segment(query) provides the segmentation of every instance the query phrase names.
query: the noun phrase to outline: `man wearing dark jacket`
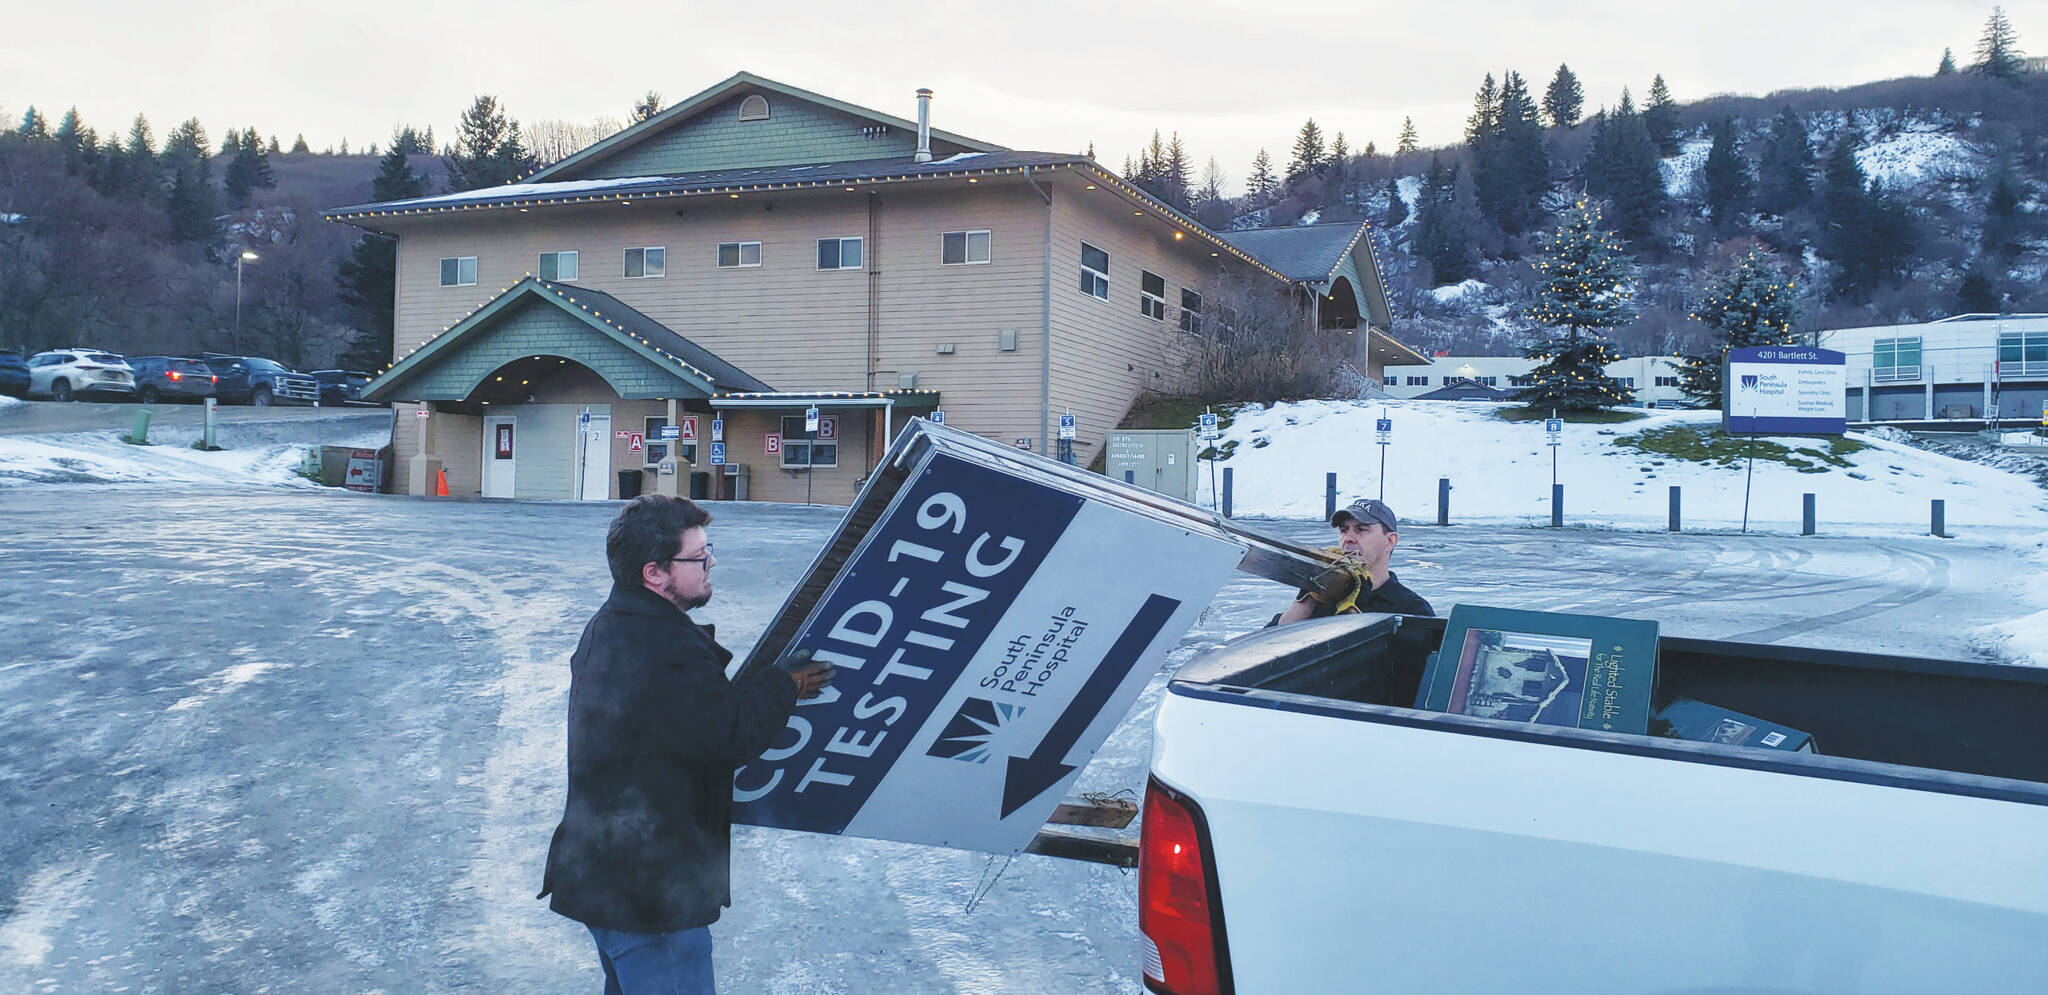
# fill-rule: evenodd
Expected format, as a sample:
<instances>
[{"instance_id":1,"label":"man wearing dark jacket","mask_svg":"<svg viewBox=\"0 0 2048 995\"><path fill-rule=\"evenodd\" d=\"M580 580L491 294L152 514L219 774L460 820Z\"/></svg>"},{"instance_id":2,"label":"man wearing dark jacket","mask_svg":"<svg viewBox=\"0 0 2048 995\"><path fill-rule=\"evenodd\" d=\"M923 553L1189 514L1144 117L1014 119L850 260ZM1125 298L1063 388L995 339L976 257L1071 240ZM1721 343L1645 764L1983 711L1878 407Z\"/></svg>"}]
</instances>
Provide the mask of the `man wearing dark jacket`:
<instances>
[{"instance_id":1,"label":"man wearing dark jacket","mask_svg":"<svg viewBox=\"0 0 2048 995\"><path fill-rule=\"evenodd\" d=\"M1390 568L1391 554L1399 542L1398 519L1383 501L1362 498L1333 513L1330 524L1338 531L1338 563L1298 594L1297 600L1273 620L1276 625L1339 614L1376 613L1434 616L1431 604L1400 582Z\"/></svg>"},{"instance_id":2,"label":"man wearing dark jacket","mask_svg":"<svg viewBox=\"0 0 2048 995\"><path fill-rule=\"evenodd\" d=\"M568 720L568 796L563 818L550 845L541 897L552 894L551 909L588 926L597 944L609 993L714 991L709 926L729 904L732 773L772 745L800 696L812 698L831 677L831 667L767 668L733 683L723 673L733 654L716 643L712 626L700 625L686 613L710 600L713 558L705 529L711 515L689 500L651 494L634 500L610 523L606 546L614 588L585 629L571 662Z\"/></svg>"}]
</instances>

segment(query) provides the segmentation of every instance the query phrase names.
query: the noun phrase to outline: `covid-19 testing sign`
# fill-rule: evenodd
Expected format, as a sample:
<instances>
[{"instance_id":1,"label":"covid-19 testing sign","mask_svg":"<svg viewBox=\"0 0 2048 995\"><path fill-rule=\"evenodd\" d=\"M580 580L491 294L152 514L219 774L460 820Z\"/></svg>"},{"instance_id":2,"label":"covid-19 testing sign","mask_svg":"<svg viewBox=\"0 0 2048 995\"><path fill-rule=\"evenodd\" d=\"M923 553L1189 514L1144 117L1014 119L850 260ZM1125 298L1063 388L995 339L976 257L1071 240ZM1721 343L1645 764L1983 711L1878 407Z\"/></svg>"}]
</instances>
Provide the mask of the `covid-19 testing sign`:
<instances>
[{"instance_id":1,"label":"covid-19 testing sign","mask_svg":"<svg viewBox=\"0 0 2048 995\"><path fill-rule=\"evenodd\" d=\"M1042 461L945 428L925 426L862 496L744 667L768 666L797 649L836 666L835 679L817 699L800 701L778 741L734 776L735 821L748 824L1012 853L1028 846L1092 755L1123 718L1164 659L1247 555L1246 544L1078 485L1079 477L1036 472Z\"/></svg>"},{"instance_id":2,"label":"covid-19 testing sign","mask_svg":"<svg viewBox=\"0 0 2048 995\"><path fill-rule=\"evenodd\" d=\"M1739 434L1811 435L1844 433L1846 426L1847 379L1844 354L1838 351L1792 346L1767 346L1731 350L1727 357L1724 383L1723 430Z\"/></svg>"}]
</instances>

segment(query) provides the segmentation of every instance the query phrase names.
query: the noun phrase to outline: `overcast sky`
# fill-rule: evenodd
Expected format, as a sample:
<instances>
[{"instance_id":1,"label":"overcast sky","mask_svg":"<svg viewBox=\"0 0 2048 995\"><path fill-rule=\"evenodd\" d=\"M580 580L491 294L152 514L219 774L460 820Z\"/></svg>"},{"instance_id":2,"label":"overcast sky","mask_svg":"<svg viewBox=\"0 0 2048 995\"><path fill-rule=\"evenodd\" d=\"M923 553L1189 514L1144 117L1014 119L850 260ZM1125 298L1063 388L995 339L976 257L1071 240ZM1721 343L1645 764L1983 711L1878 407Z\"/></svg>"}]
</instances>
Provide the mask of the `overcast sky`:
<instances>
[{"instance_id":1,"label":"overcast sky","mask_svg":"<svg viewBox=\"0 0 2048 995\"><path fill-rule=\"evenodd\" d=\"M1844 85L1932 72L1945 45L1966 65L1991 5L1957 0L1905 0L1850 9L1838 0L1721 0L1715 3L1607 4L1573 0L1384 4L1228 2L1033 3L968 13L960 3L836 4L571 4L524 1L318 4L29 1L9 13L0 46L0 107L11 127L31 104L54 122L71 105L104 136L146 113L159 140L177 122L197 115L216 145L227 128L251 126L288 144L301 132L313 146L385 144L396 125L432 126L444 142L474 94L494 93L519 120L623 118L641 92L655 88L672 104L742 69L910 119L918 86L935 90L934 126L1017 149L1078 152L1093 142L1102 161L1116 167L1157 129L1179 132L1198 165L1215 155L1235 187L1262 145L1283 168L1294 131L1312 115L1328 136L1342 130L1353 147L1392 147L1404 116L1413 116L1425 147L1456 141L1483 73L1515 69L1540 93L1562 61L1583 80L1588 112L1630 87L1639 97L1660 72L1680 102L1714 94ZM2007 8L2024 50L2048 53L2048 22L2016 4Z\"/></svg>"}]
</instances>

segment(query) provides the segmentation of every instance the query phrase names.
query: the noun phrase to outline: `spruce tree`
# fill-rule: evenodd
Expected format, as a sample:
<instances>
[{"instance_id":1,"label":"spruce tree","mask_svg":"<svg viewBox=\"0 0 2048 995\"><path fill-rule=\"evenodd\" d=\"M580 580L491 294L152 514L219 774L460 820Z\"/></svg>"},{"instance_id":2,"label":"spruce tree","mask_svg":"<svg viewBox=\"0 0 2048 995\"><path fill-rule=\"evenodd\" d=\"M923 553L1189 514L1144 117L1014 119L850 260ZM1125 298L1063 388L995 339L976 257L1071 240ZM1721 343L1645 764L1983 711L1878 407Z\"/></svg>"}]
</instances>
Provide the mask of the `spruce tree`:
<instances>
[{"instance_id":1,"label":"spruce tree","mask_svg":"<svg viewBox=\"0 0 2048 995\"><path fill-rule=\"evenodd\" d=\"M1981 241L1981 254L1984 259L2001 264L2009 264L2018 254L2023 247L2020 205L2024 198L2022 189L2014 181L2010 171L1999 169L1986 199L1986 218Z\"/></svg>"},{"instance_id":2,"label":"spruce tree","mask_svg":"<svg viewBox=\"0 0 2048 995\"><path fill-rule=\"evenodd\" d=\"M1543 219L1542 198L1550 191L1550 166L1537 106L1522 77L1511 70L1505 74L1501 94L1494 153L1500 171L1493 217L1503 230L1510 234L1518 234L1536 227Z\"/></svg>"},{"instance_id":3,"label":"spruce tree","mask_svg":"<svg viewBox=\"0 0 2048 995\"><path fill-rule=\"evenodd\" d=\"M458 138L450 154L444 157L448 172L448 191L457 192L512 182L521 172L512 165L516 161L504 153L507 143L517 141L516 128L501 109L495 96L479 94L461 116Z\"/></svg>"},{"instance_id":4,"label":"spruce tree","mask_svg":"<svg viewBox=\"0 0 2048 995\"><path fill-rule=\"evenodd\" d=\"M1679 124L1677 107L1662 76L1658 74L1654 77L1642 115L1644 127L1657 147L1658 154L1663 157L1675 156L1679 149Z\"/></svg>"},{"instance_id":5,"label":"spruce tree","mask_svg":"<svg viewBox=\"0 0 2048 995\"><path fill-rule=\"evenodd\" d=\"M32 140L41 140L49 137L47 123L42 114L32 105L27 108L17 134Z\"/></svg>"},{"instance_id":6,"label":"spruce tree","mask_svg":"<svg viewBox=\"0 0 2048 995\"><path fill-rule=\"evenodd\" d=\"M2015 80L2026 72L2024 57L2017 45L2018 39L2001 7L1997 6L1987 21L1976 50L1977 60L1971 66L1972 72L1998 79Z\"/></svg>"},{"instance_id":7,"label":"spruce tree","mask_svg":"<svg viewBox=\"0 0 2048 995\"><path fill-rule=\"evenodd\" d=\"M1807 204L1812 195L1812 172L1814 161L1807 132L1799 116L1789 107L1784 107L1775 117L1759 164L1756 207L1771 214L1783 216Z\"/></svg>"},{"instance_id":8,"label":"spruce tree","mask_svg":"<svg viewBox=\"0 0 2048 995\"><path fill-rule=\"evenodd\" d=\"M1336 188L1327 200L1333 203L1340 199L1343 185L1348 177L1351 153L1343 132L1339 131L1335 135L1331 144L1327 168L1329 173L1331 186Z\"/></svg>"},{"instance_id":9,"label":"spruce tree","mask_svg":"<svg viewBox=\"0 0 2048 995\"><path fill-rule=\"evenodd\" d=\"M1411 117L1404 117L1402 129L1397 140L1396 155L1411 154L1419 151L1419 139Z\"/></svg>"},{"instance_id":10,"label":"spruce tree","mask_svg":"<svg viewBox=\"0 0 2048 995\"><path fill-rule=\"evenodd\" d=\"M1731 228L1735 220L1743 214L1751 193L1752 183L1747 166L1740 155L1735 125L1732 118L1724 117L1711 128L1712 142L1701 171L1702 199L1716 226L1725 233Z\"/></svg>"},{"instance_id":11,"label":"spruce tree","mask_svg":"<svg viewBox=\"0 0 2048 995\"><path fill-rule=\"evenodd\" d=\"M1295 141L1286 179L1290 186L1320 171L1325 163L1327 151L1321 130L1310 117L1298 133Z\"/></svg>"},{"instance_id":12,"label":"spruce tree","mask_svg":"<svg viewBox=\"0 0 2048 995\"><path fill-rule=\"evenodd\" d=\"M1468 146L1476 146L1496 132L1500 112L1499 105L1500 95L1499 88L1492 74L1487 72L1481 86L1474 96L1474 109L1468 117L1464 137Z\"/></svg>"},{"instance_id":13,"label":"spruce tree","mask_svg":"<svg viewBox=\"0 0 2048 995\"><path fill-rule=\"evenodd\" d=\"M72 106L61 118L53 137L65 161L67 173L75 174L81 169L85 156L96 146L96 140L83 125L76 108Z\"/></svg>"},{"instance_id":14,"label":"spruce tree","mask_svg":"<svg viewBox=\"0 0 2048 995\"><path fill-rule=\"evenodd\" d=\"M277 155L282 154L278 138L273 134L268 140L266 148L267 154L272 155Z\"/></svg>"},{"instance_id":15,"label":"spruce tree","mask_svg":"<svg viewBox=\"0 0 2048 995\"><path fill-rule=\"evenodd\" d=\"M305 154L310 153L310 149L306 140L303 134L299 133L290 149L290 154Z\"/></svg>"},{"instance_id":16,"label":"spruce tree","mask_svg":"<svg viewBox=\"0 0 2048 995\"><path fill-rule=\"evenodd\" d=\"M1416 218L1415 251L1431 265L1434 286L1451 285L1479 276L1481 259L1479 243L1485 220L1480 211L1470 176L1456 164L1446 167L1435 156L1426 176Z\"/></svg>"},{"instance_id":17,"label":"spruce tree","mask_svg":"<svg viewBox=\"0 0 2048 995\"><path fill-rule=\"evenodd\" d=\"M1796 340L1791 329L1794 310L1793 281L1781 275L1771 254L1754 246L1712 283L1693 318L1714 331L1710 351L1683 357L1680 389L1692 402L1703 407L1720 408L1724 393L1723 366L1730 349L1791 344Z\"/></svg>"},{"instance_id":18,"label":"spruce tree","mask_svg":"<svg viewBox=\"0 0 2048 995\"><path fill-rule=\"evenodd\" d=\"M1941 60L1935 73L1936 76L1944 76L1953 75L1957 70L1951 49L1945 47Z\"/></svg>"},{"instance_id":19,"label":"spruce tree","mask_svg":"<svg viewBox=\"0 0 2048 995\"><path fill-rule=\"evenodd\" d=\"M1993 282L1983 269L1979 267L1970 269L1960 280L1956 294L1957 314L1979 314L1996 313L2000 311L2002 302Z\"/></svg>"},{"instance_id":20,"label":"spruce tree","mask_svg":"<svg viewBox=\"0 0 2048 995\"><path fill-rule=\"evenodd\" d=\"M1247 179L1247 193L1251 201L1250 206L1254 209L1264 208L1271 203L1277 182L1268 151L1262 147L1254 158Z\"/></svg>"},{"instance_id":21,"label":"spruce tree","mask_svg":"<svg viewBox=\"0 0 2048 995\"><path fill-rule=\"evenodd\" d=\"M239 153L242 139L241 132L236 129L230 129L225 135L219 150L220 154L231 158Z\"/></svg>"},{"instance_id":22,"label":"spruce tree","mask_svg":"<svg viewBox=\"0 0 2048 995\"><path fill-rule=\"evenodd\" d=\"M223 190L231 207L240 208L248 206L254 190L274 188L276 183L268 153L254 128L242 131L236 154L224 170Z\"/></svg>"},{"instance_id":23,"label":"spruce tree","mask_svg":"<svg viewBox=\"0 0 2048 995\"><path fill-rule=\"evenodd\" d=\"M161 160L163 167L171 176L167 205L172 238L176 241L211 244L217 236L209 143L204 130L196 117L181 123L167 135Z\"/></svg>"},{"instance_id":24,"label":"spruce tree","mask_svg":"<svg viewBox=\"0 0 2048 995\"><path fill-rule=\"evenodd\" d=\"M1400 193L1397 179L1390 177L1386 182L1385 190L1388 205L1382 227L1393 228L1404 223L1408 217L1408 208Z\"/></svg>"},{"instance_id":25,"label":"spruce tree","mask_svg":"<svg viewBox=\"0 0 2048 995\"><path fill-rule=\"evenodd\" d=\"M1575 126L1580 119L1583 107L1583 94L1580 82L1567 65L1561 63L1546 91L1541 110L1549 117L1553 127L1568 128Z\"/></svg>"},{"instance_id":26,"label":"spruce tree","mask_svg":"<svg viewBox=\"0 0 2048 995\"><path fill-rule=\"evenodd\" d=\"M370 371L381 370L391 362L394 348L394 323L396 240L366 231L340 265L340 287L342 299L354 310L358 330L338 361L345 368ZM403 138L395 135L391 148L380 160L380 170L372 185L371 199L375 202L409 199L426 194L426 180L412 171L402 148Z\"/></svg>"},{"instance_id":27,"label":"spruce tree","mask_svg":"<svg viewBox=\"0 0 2048 995\"><path fill-rule=\"evenodd\" d=\"M1628 91L1624 89L1617 110L1596 115L1593 138L1583 172L1588 190L1610 202L1614 212L1612 222L1624 237L1641 246L1654 235L1656 221L1661 217L1668 203L1655 143L1645 127Z\"/></svg>"},{"instance_id":28,"label":"spruce tree","mask_svg":"<svg viewBox=\"0 0 2048 995\"><path fill-rule=\"evenodd\" d=\"M1613 233L1602 228L1599 208L1582 197L1564 212L1559 228L1537 236L1541 256L1534 264L1539 275L1532 302L1523 309L1523 316L1551 330L1527 348L1526 355L1540 364L1530 373L1531 384L1517 392L1517 398L1532 407L1568 411L1591 411L1629 403L1633 396L1603 369L1619 358L1606 339L1605 331L1627 324L1635 318L1633 265Z\"/></svg>"},{"instance_id":29,"label":"spruce tree","mask_svg":"<svg viewBox=\"0 0 2048 995\"><path fill-rule=\"evenodd\" d=\"M1193 184L1192 165L1178 133L1174 131L1167 146L1160 171L1166 202L1180 210L1187 210L1190 205L1189 193Z\"/></svg>"}]
</instances>

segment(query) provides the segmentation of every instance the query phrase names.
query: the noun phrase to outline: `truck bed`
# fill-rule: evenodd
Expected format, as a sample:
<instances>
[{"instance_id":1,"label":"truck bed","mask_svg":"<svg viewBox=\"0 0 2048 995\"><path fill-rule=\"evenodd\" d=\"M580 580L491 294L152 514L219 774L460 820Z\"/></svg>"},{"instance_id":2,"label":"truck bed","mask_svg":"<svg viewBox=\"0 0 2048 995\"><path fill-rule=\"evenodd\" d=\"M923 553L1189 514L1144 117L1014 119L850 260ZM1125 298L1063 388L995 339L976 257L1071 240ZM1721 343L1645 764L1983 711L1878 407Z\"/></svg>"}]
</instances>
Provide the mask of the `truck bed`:
<instances>
[{"instance_id":1,"label":"truck bed","mask_svg":"<svg viewBox=\"0 0 2048 995\"><path fill-rule=\"evenodd\" d=\"M1411 708L1427 656L1439 643L1442 620L1357 615L1262 631L1187 663L1170 684L1155 726L1153 780L1195 810L1214 895L1220 961L1234 991L1925 992L2048 991L2048 791L2048 673L2031 669L1677 638L1661 639L1656 705L1688 696L1813 733L1819 756L1441 714Z\"/></svg>"}]
</instances>

